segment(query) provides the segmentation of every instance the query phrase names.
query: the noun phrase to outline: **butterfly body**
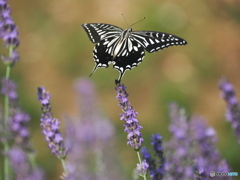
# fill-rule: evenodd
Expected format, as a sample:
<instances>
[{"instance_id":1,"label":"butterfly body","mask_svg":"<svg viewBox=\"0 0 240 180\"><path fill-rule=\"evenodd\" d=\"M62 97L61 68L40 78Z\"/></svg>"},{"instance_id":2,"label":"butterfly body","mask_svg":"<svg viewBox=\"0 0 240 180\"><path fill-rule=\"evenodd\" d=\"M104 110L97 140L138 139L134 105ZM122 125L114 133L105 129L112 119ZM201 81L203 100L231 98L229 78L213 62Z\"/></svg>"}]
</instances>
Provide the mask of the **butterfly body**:
<instances>
[{"instance_id":1,"label":"butterfly body","mask_svg":"<svg viewBox=\"0 0 240 180\"><path fill-rule=\"evenodd\" d=\"M98 68L102 67L107 68L112 62L114 68L121 72L118 81L122 81L121 80L126 70L129 70L141 63L145 55L145 50L150 53L152 53L170 46L183 45L188 44L185 40L177 36L165 33L158 32L154 31L132 31L131 27L124 30L116 26L108 24L98 23L90 23L86 24L81 25L87 33L91 41L96 44L93 51L93 57L95 61L96 65L93 70L91 74L95 72Z\"/></svg>"}]
</instances>

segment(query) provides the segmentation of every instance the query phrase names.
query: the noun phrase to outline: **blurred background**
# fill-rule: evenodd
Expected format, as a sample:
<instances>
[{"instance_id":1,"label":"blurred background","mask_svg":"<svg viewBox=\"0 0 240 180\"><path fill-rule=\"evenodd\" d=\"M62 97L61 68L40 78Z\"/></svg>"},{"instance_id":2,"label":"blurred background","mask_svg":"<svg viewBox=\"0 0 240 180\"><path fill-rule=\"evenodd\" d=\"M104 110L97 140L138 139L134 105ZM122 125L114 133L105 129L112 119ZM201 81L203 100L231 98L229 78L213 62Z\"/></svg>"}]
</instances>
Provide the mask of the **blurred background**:
<instances>
[{"instance_id":1,"label":"blurred background","mask_svg":"<svg viewBox=\"0 0 240 180\"><path fill-rule=\"evenodd\" d=\"M129 26L146 16L145 20L133 26L133 30L151 30L170 33L182 37L188 41L188 45L171 47L152 54L147 53L143 61L138 67L126 72L122 81L127 88L132 106L138 111L140 124L144 127L142 131L146 146L149 146L151 133L160 133L163 137L163 141L171 138L168 129L169 122L168 113L168 104L173 101L185 108L189 114L199 115L206 119L209 125L215 128L219 138L218 148L222 157L226 159L233 171L240 173L240 147L229 123L225 122L225 103L221 98L218 83L222 77L226 77L235 87L240 99L240 0L150 0L146 1L140 0L92 0L88 1L78 0L49 0L34 1L30 0L20 1L9 0L12 11L12 16L19 29L21 43L18 49L20 56L20 61L16 63L12 71L11 78L17 82L20 102L24 110L32 116L31 127L33 144L37 151L37 160L47 173L47 179L59 179L62 170L59 160L50 153L39 126L40 108L36 95L38 86L45 86L50 92L52 96L52 104L54 116L60 119L66 114L73 117L79 113L77 105L76 94L73 88L73 83L80 77L88 77L95 65L92 55L93 45L80 25L84 23L109 23L126 29L128 27L122 15L123 13ZM131 147L126 145L126 134L123 130L123 122L119 120L120 109L116 97L114 81L120 73L110 66L108 69L101 68L96 71L90 79L95 83L100 111L111 120L116 129L115 143L116 147L115 152L123 162L125 172L127 177L131 177L132 170L136 163L137 157ZM5 73L5 67L1 64L0 69L1 78ZM61 129L66 125L61 121Z\"/></svg>"}]
</instances>

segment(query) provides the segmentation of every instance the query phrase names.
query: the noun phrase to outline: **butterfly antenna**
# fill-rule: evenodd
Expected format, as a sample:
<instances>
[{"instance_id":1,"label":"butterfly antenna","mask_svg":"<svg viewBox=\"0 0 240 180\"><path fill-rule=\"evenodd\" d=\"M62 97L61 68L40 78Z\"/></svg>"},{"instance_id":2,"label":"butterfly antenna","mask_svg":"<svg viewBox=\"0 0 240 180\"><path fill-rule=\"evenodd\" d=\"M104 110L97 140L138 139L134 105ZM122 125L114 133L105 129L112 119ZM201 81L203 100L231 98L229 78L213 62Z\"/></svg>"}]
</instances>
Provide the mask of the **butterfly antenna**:
<instances>
[{"instance_id":1,"label":"butterfly antenna","mask_svg":"<svg viewBox=\"0 0 240 180\"><path fill-rule=\"evenodd\" d=\"M122 14L123 17L125 22L127 25L128 28L129 26L129 24L128 24L124 14Z\"/></svg>"},{"instance_id":2,"label":"butterfly antenna","mask_svg":"<svg viewBox=\"0 0 240 180\"><path fill-rule=\"evenodd\" d=\"M145 20L145 17L142 18L142 19L134 23L129 27L131 27L136 24L141 22L141 21Z\"/></svg>"}]
</instances>

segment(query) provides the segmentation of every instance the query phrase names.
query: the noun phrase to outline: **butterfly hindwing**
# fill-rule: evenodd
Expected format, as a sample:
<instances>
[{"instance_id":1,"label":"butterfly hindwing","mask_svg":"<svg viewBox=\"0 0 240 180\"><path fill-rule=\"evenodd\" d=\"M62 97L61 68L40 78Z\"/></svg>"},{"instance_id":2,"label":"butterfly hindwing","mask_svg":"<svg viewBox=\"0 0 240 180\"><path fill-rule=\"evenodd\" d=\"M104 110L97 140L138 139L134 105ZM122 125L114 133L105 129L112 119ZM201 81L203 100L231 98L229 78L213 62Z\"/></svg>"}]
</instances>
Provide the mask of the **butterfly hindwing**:
<instances>
[{"instance_id":1,"label":"butterfly hindwing","mask_svg":"<svg viewBox=\"0 0 240 180\"><path fill-rule=\"evenodd\" d=\"M116 56L113 60L114 64L113 67L118 70L120 71L120 75L119 80L121 80L121 79L124 74L126 70L130 70L134 67L135 67L140 63L141 63L145 55L144 48L139 44L135 41L132 41L132 47L131 51L128 51L128 49L125 49L126 52L121 53L120 56Z\"/></svg>"},{"instance_id":2,"label":"butterfly hindwing","mask_svg":"<svg viewBox=\"0 0 240 180\"><path fill-rule=\"evenodd\" d=\"M95 45L93 52L94 62L95 60L96 66L94 70L95 72L96 68L98 68L102 67L107 68L112 61L112 57L111 54L108 53L106 45L104 45L104 41L103 40L101 41Z\"/></svg>"},{"instance_id":3,"label":"butterfly hindwing","mask_svg":"<svg viewBox=\"0 0 240 180\"><path fill-rule=\"evenodd\" d=\"M177 36L171 34L159 32L151 31L135 31L131 33L131 34L137 42L141 44L145 49L147 51L150 53L155 52L162 49L166 48L170 46L183 45L187 44L187 42L183 39Z\"/></svg>"},{"instance_id":4,"label":"butterfly hindwing","mask_svg":"<svg viewBox=\"0 0 240 180\"><path fill-rule=\"evenodd\" d=\"M107 68L111 62L112 64L113 62L113 67L118 70L120 71L120 77L122 77L125 71L131 69L141 63L143 58L144 58L145 52L144 54L144 49L141 45L134 41L132 42L131 46L132 48L127 47L122 51L124 52L120 53L115 57L111 54L111 47L108 47L106 42L111 42L112 38L108 39L106 39L101 41L95 45L93 52L93 55L96 65L93 71L93 72L98 68L103 68L101 67Z\"/></svg>"}]
</instances>

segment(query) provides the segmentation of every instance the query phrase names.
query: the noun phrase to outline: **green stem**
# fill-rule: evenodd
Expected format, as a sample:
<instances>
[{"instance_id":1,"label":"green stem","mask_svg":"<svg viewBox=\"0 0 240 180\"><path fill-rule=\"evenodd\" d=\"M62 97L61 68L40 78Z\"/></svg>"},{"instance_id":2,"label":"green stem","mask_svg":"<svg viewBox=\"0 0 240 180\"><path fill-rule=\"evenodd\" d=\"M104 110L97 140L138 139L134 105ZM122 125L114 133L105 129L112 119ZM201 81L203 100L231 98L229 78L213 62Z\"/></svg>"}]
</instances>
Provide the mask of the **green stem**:
<instances>
[{"instance_id":1,"label":"green stem","mask_svg":"<svg viewBox=\"0 0 240 180\"><path fill-rule=\"evenodd\" d=\"M142 163L141 158L139 151L137 151L137 154L140 165Z\"/></svg>"},{"instance_id":2,"label":"green stem","mask_svg":"<svg viewBox=\"0 0 240 180\"><path fill-rule=\"evenodd\" d=\"M141 157L139 151L137 151L138 161L139 159L139 164L143 163L142 162ZM146 175L146 174L144 176L140 176L145 180L147 180Z\"/></svg>"},{"instance_id":3,"label":"green stem","mask_svg":"<svg viewBox=\"0 0 240 180\"><path fill-rule=\"evenodd\" d=\"M7 156L5 154L4 159L4 180L8 180L9 178L9 160ZM8 152L9 150L9 146L7 141L5 140L4 144L3 142L4 148L4 152Z\"/></svg>"},{"instance_id":4,"label":"green stem","mask_svg":"<svg viewBox=\"0 0 240 180\"><path fill-rule=\"evenodd\" d=\"M65 176L67 174L67 170L65 160L65 158L62 158L60 159L61 161L64 172Z\"/></svg>"},{"instance_id":5,"label":"green stem","mask_svg":"<svg viewBox=\"0 0 240 180\"><path fill-rule=\"evenodd\" d=\"M9 97L6 95L4 99L4 128L7 129L8 127L9 111ZM8 180L9 178L9 160L7 156L5 154L4 159L4 180ZM9 150L9 145L7 140L5 140L3 144L4 148L4 151L6 154ZM9 79L10 75L10 65L8 65L6 71L6 79Z\"/></svg>"},{"instance_id":6,"label":"green stem","mask_svg":"<svg viewBox=\"0 0 240 180\"><path fill-rule=\"evenodd\" d=\"M9 97L7 96L5 96L4 103L4 127L7 128L8 126L9 109ZM6 74L5 78L8 79L9 79L10 75L10 71L11 69L10 65L8 65L6 70Z\"/></svg>"},{"instance_id":7,"label":"green stem","mask_svg":"<svg viewBox=\"0 0 240 180\"><path fill-rule=\"evenodd\" d=\"M4 128L7 129L8 129L9 110L9 97L6 95L4 99ZM9 180L10 171L10 167L9 160L6 154L4 157L4 180ZM11 64L7 64L6 71L5 79L6 78L8 81L10 77L11 68ZM7 153L9 150L9 144L7 140L5 138L5 141L3 143L4 149L4 153ZM9 57L13 56L12 55L13 49L11 46L9 49Z\"/></svg>"},{"instance_id":8,"label":"green stem","mask_svg":"<svg viewBox=\"0 0 240 180\"><path fill-rule=\"evenodd\" d=\"M8 126L9 109L9 97L7 96L5 96L4 103L4 127L7 128ZM10 77L11 68L11 64L7 64L6 69L6 73L5 77L8 81ZM13 49L11 48L9 48L9 57L13 56L12 55Z\"/></svg>"},{"instance_id":9,"label":"green stem","mask_svg":"<svg viewBox=\"0 0 240 180\"><path fill-rule=\"evenodd\" d=\"M35 160L35 154L31 152L29 154L28 152L28 156L31 166L34 168L32 169L37 169L38 168Z\"/></svg>"}]
</instances>

